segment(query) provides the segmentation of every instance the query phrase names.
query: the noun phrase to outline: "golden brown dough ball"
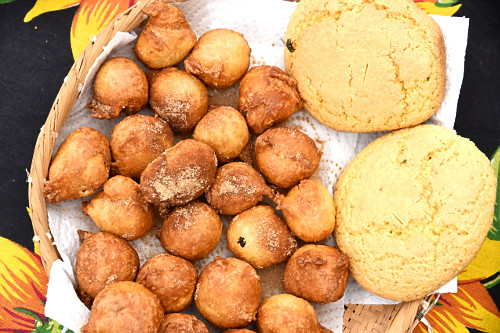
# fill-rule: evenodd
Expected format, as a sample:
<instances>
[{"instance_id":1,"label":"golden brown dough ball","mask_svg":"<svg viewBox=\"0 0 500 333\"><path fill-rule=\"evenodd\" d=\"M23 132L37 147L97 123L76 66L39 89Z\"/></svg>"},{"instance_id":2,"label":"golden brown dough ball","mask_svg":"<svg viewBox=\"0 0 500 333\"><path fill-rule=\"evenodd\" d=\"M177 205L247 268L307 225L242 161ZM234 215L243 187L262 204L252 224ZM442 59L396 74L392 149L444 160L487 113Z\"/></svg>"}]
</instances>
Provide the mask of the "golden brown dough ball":
<instances>
[{"instance_id":1,"label":"golden brown dough ball","mask_svg":"<svg viewBox=\"0 0 500 333\"><path fill-rule=\"evenodd\" d=\"M141 190L147 201L163 208L182 205L187 203L197 198L213 184L217 167L217 158L212 148L201 142L190 139L180 141L180 142L160 155L152 162L148 166L141 175Z\"/></svg>"},{"instance_id":2,"label":"golden brown dough ball","mask_svg":"<svg viewBox=\"0 0 500 333\"><path fill-rule=\"evenodd\" d=\"M259 136L256 140L254 151L256 163L258 168L268 182L282 188L287 188L296 184L301 180L309 177L315 172L319 165L321 154L318 150L314 141L308 136L300 131L286 127L276 127L268 130Z\"/></svg>"},{"instance_id":3,"label":"golden brown dough ball","mask_svg":"<svg viewBox=\"0 0 500 333\"><path fill-rule=\"evenodd\" d=\"M262 65L250 69L241 80L239 90L239 111L247 113L246 118L249 126L253 132L259 134L270 128L274 125L282 122L289 118L292 114L298 111L302 108L302 102L298 93L297 82L278 67L266 65Z\"/></svg>"},{"instance_id":4,"label":"golden brown dough ball","mask_svg":"<svg viewBox=\"0 0 500 333\"><path fill-rule=\"evenodd\" d=\"M194 139L205 143L213 148L220 162L227 162L234 159L239 156L249 141L250 135L245 119L236 109L229 107L218 107L205 115L196 126L193 135Z\"/></svg>"},{"instance_id":5,"label":"golden brown dough ball","mask_svg":"<svg viewBox=\"0 0 500 333\"><path fill-rule=\"evenodd\" d=\"M314 308L305 300L289 294L278 294L270 297L263 301L258 311L257 323L258 331L262 333L288 333L292 332L299 333L318 333L322 332Z\"/></svg>"},{"instance_id":6,"label":"golden brown dough ball","mask_svg":"<svg viewBox=\"0 0 500 333\"><path fill-rule=\"evenodd\" d=\"M146 202L140 190L140 185L130 178L118 175L109 179L103 186L103 190L97 193L90 201L81 205L84 213L89 215L100 230L114 234L127 240L134 240L140 238L150 230L153 225L154 219L154 207Z\"/></svg>"},{"instance_id":7,"label":"golden brown dough ball","mask_svg":"<svg viewBox=\"0 0 500 333\"><path fill-rule=\"evenodd\" d=\"M286 261L297 248L297 242L286 225L279 217L270 206L265 205L261 205L249 209L234 217L227 231L227 242L229 250L237 257L249 263L256 268L265 268Z\"/></svg>"},{"instance_id":8,"label":"golden brown dough ball","mask_svg":"<svg viewBox=\"0 0 500 333\"><path fill-rule=\"evenodd\" d=\"M197 308L203 317L213 324L221 328L233 328L244 327L254 320L260 303L261 295L261 290L260 279L255 270L252 266L245 262L235 258L228 258L216 257L213 261L206 265L200 274L195 294L195 303Z\"/></svg>"},{"instance_id":9,"label":"golden brown dough ball","mask_svg":"<svg viewBox=\"0 0 500 333\"><path fill-rule=\"evenodd\" d=\"M109 176L111 155L108 141L104 135L95 129L87 127L81 127L70 134L64 141L59 148L50 166L48 174L48 180L44 186L44 193L45 197L48 202L58 202L70 199L80 198L94 193L105 183Z\"/></svg>"},{"instance_id":10,"label":"golden brown dough ball","mask_svg":"<svg viewBox=\"0 0 500 333\"><path fill-rule=\"evenodd\" d=\"M156 113L168 123L174 132L187 133L191 131L202 117L206 114L209 104L209 98L207 89L201 81L194 76L174 67L169 67L161 70L153 71L148 71L148 77L150 84L150 95L149 102L154 112Z\"/></svg>"},{"instance_id":11,"label":"golden brown dough ball","mask_svg":"<svg viewBox=\"0 0 500 333\"><path fill-rule=\"evenodd\" d=\"M222 233L222 222L219 216L211 207L204 203L200 202L192 202L186 205L174 208L165 220L160 232L160 241L163 247L169 252L173 254L189 260L198 260L204 258L217 247Z\"/></svg>"},{"instance_id":12,"label":"golden brown dough ball","mask_svg":"<svg viewBox=\"0 0 500 333\"><path fill-rule=\"evenodd\" d=\"M250 63L250 54L251 50L242 34L229 29L217 29L206 32L202 35L195 46L192 52L184 62L185 67L187 72L196 75L206 84L215 88L223 88L228 87L235 83L244 75L248 68Z\"/></svg>"},{"instance_id":13,"label":"golden brown dough ball","mask_svg":"<svg viewBox=\"0 0 500 333\"><path fill-rule=\"evenodd\" d=\"M184 14L176 7L163 1L155 1L143 8L143 13L149 16L147 23L140 35L134 48L134 52L140 60L150 68L161 68L174 65L178 63L187 56L196 43L197 37L186 20Z\"/></svg>"},{"instance_id":14,"label":"golden brown dough ball","mask_svg":"<svg viewBox=\"0 0 500 333\"><path fill-rule=\"evenodd\" d=\"M98 333L102 332L111 333L136 332L151 333L157 333L164 315L163 310L157 297L150 291L139 283L126 281L113 284L105 288L96 298L90 313L88 323L82 327L82 333Z\"/></svg>"},{"instance_id":15,"label":"golden brown dough ball","mask_svg":"<svg viewBox=\"0 0 500 333\"><path fill-rule=\"evenodd\" d=\"M255 333L255 331L249 330L244 328L242 329L231 329L223 331L222 333Z\"/></svg>"},{"instance_id":16,"label":"golden brown dough ball","mask_svg":"<svg viewBox=\"0 0 500 333\"><path fill-rule=\"evenodd\" d=\"M163 308L166 313L181 311L191 304L197 280L197 272L194 266L186 260L166 253L162 253L153 257L146 261L139 271L137 278L137 282L143 285L156 295L160 301Z\"/></svg>"},{"instance_id":17,"label":"golden brown dough ball","mask_svg":"<svg viewBox=\"0 0 500 333\"><path fill-rule=\"evenodd\" d=\"M84 303L90 304L92 299L96 297L99 292L109 285L119 281L131 281L135 280L139 267L139 258L137 253L133 247L125 240L109 233L101 232L95 234L79 231L79 235L83 243L77 253L75 267L75 274L79 285L78 289Z\"/></svg>"},{"instance_id":18,"label":"golden brown dough ball","mask_svg":"<svg viewBox=\"0 0 500 333\"><path fill-rule=\"evenodd\" d=\"M209 333L208 329L202 321L198 320L195 316L181 313L171 313L164 316L160 329L158 333Z\"/></svg>"},{"instance_id":19,"label":"golden brown dough ball","mask_svg":"<svg viewBox=\"0 0 500 333\"><path fill-rule=\"evenodd\" d=\"M225 215L234 215L254 206L259 202L263 200L265 195L271 197L273 193L259 173L250 166L244 163L238 162L233 162L224 165L218 169L214 183L206 195L207 202L218 212Z\"/></svg>"},{"instance_id":20,"label":"golden brown dough ball","mask_svg":"<svg viewBox=\"0 0 500 333\"><path fill-rule=\"evenodd\" d=\"M307 242L317 242L329 236L333 230L335 225L335 207L333 199L324 185L317 181L312 179L304 179L290 190L287 195L280 200L277 209L281 210L288 227L301 239Z\"/></svg>"},{"instance_id":21,"label":"golden brown dough ball","mask_svg":"<svg viewBox=\"0 0 500 333\"><path fill-rule=\"evenodd\" d=\"M319 245L309 244L302 247L295 252L287 263L285 271L283 284L287 292L315 303L327 303L337 301L343 297L346 287L348 279L348 259L347 255L341 252L336 248L324 245Z\"/></svg>"},{"instance_id":22,"label":"golden brown dough ball","mask_svg":"<svg viewBox=\"0 0 500 333\"><path fill-rule=\"evenodd\" d=\"M129 115L139 112L148 102L148 84L146 76L140 67L133 60L123 57L116 57L108 60L100 67L95 78L93 99L88 106L92 112L91 116L98 119L110 119L119 116L121 113Z\"/></svg>"},{"instance_id":23,"label":"golden brown dough ball","mask_svg":"<svg viewBox=\"0 0 500 333\"><path fill-rule=\"evenodd\" d=\"M112 154L114 161L111 166L115 174L120 174L138 180L141 174L147 166L152 161L163 152L174 145L174 139L172 131L166 122L159 118L142 115L133 115L127 117L112 128L110 144Z\"/></svg>"}]
</instances>

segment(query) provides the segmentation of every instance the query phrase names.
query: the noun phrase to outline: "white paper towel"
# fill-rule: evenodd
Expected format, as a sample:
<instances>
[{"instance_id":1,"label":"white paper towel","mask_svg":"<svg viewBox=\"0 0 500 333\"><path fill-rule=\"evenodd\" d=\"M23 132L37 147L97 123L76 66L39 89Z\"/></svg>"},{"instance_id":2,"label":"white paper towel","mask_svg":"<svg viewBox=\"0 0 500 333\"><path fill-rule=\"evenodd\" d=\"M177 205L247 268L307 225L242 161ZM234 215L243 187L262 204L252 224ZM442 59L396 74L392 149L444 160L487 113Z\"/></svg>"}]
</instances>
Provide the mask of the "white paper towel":
<instances>
[{"instance_id":1,"label":"white paper towel","mask_svg":"<svg viewBox=\"0 0 500 333\"><path fill-rule=\"evenodd\" d=\"M213 28L229 28L243 33L252 48L251 65L269 64L284 68L283 56L284 52L283 40L288 21L297 3L278 0L198 0L176 4L185 14L193 29L198 36ZM49 223L57 248L66 261L54 264L50 277L46 309L46 315L56 320L78 333L87 320L88 312L75 295L71 281L72 273L69 268L74 266L77 251L80 246L76 230L80 229L94 232L99 231L89 217L82 214L80 203L88 198L72 200L57 204L48 204ZM337 132L321 125L303 110L292 116L284 125L302 130L314 139L323 153L319 168L313 177L321 181L332 194L337 179L343 169L354 156L381 133L368 133L364 134ZM465 52L467 41L468 19L464 18L434 17L441 27L445 40L447 55L447 84L445 97L440 109L428 122L453 129L458 98L462 81ZM102 61L113 56L125 56L134 60L144 69L131 50L137 34L118 33L111 43L107 46L89 74L82 91L57 139L54 152L70 132L84 125L96 128L109 138L112 127L122 119L121 117L110 120L98 120L90 117L90 111L84 107L91 99L93 78ZM364 290L351 278L346 291L345 299L325 305L314 305L321 323L335 332L342 332L343 303L370 304L389 304L394 302L380 298ZM131 243L138 251L141 263L156 254L164 251L154 234L161 225L161 220L157 219L153 228L145 237ZM284 264L259 271L263 282L263 298L282 291L281 281ZM198 271L216 255L233 256L226 247L225 234L230 221L225 218L223 236L218 248L208 258L194 263ZM456 278L439 291L442 292L456 292ZM184 312L199 315L195 307L191 306ZM334 245L331 235L324 243ZM235 87L227 89L229 95L234 95ZM216 332L214 327L207 324L211 332ZM146 114L151 111L140 111Z\"/></svg>"}]
</instances>

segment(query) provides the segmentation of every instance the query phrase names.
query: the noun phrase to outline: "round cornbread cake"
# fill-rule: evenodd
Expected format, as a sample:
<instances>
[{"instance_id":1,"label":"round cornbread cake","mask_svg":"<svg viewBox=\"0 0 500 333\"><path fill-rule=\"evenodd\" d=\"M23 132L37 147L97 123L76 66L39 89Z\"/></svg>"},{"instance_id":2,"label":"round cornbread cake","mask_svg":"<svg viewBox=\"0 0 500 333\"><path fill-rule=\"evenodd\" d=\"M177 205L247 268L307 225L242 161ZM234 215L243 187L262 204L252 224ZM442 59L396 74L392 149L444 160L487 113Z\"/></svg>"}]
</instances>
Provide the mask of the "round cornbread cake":
<instances>
[{"instance_id":1,"label":"round cornbread cake","mask_svg":"<svg viewBox=\"0 0 500 333\"><path fill-rule=\"evenodd\" d=\"M441 30L437 23L410 0L375 0L371 1L353 0L301 0L292 15L286 31L285 66L287 72L296 79L305 109L320 122L338 131L365 132L393 130L417 125L431 117L439 108L445 93L446 79L446 59L444 42Z\"/></svg>"},{"instance_id":2,"label":"round cornbread cake","mask_svg":"<svg viewBox=\"0 0 500 333\"><path fill-rule=\"evenodd\" d=\"M431 293L453 278L465 268L478 252L492 224L496 189L496 178L489 160L472 142L455 134L450 130L436 125L421 125L413 128L405 129L384 135L371 143L351 161L340 176L334 195L336 210L336 222L335 237L340 250L349 256L350 271L354 279L365 289L384 298L400 301L408 301L421 298Z\"/></svg>"}]
</instances>

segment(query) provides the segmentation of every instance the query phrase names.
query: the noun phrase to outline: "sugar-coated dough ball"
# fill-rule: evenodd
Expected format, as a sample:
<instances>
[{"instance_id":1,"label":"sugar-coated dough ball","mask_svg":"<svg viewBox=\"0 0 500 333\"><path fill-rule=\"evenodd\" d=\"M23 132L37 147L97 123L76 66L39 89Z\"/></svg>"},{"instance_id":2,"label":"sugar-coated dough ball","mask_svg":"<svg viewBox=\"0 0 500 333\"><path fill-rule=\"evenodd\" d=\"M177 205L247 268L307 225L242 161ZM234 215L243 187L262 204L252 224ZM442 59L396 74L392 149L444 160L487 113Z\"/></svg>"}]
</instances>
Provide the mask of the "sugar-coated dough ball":
<instances>
[{"instance_id":1,"label":"sugar-coated dough ball","mask_svg":"<svg viewBox=\"0 0 500 333\"><path fill-rule=\"evenodd\" d=\"M162 322L158 333L209 333L208 329L202 321L198 320L195 316L182 313L170 313L165 315Z\"/></svg>"},{"instance_id":2,"label":"sugar-coated dough ball","mask_svg":"<svg viewBox=\"0 0 500 333\"><path fill-rule=\"evenodd\" d=\"M212 148L201 142L190 139L181 141L167 150L150 163L141 176L141 190L147 201L163 208L182 205L187 203L197 198L213 184L217 168L217 158Z\"/></svg>"},{"instance_id":3,"label":"sugar-coated dough ball","mask_svg":"<svg viewBox=\"0 0 500 333\"><path fill-rule=\"evenodd\" d=\"M184 206L177 207L172 210L164 222L160 232L160 241L163 247L169 252L173 254L189 260L199 260L204 258L217 247L222 233L222 222L219 216L211 207L204 203L200 202L191 202Z\"/></svg>"},{"instance_id":4,"label":"sugar-coated dough ball","mask_svg":"<svg viewBox=\"0 0 500 333\"><path fill-rule=\"evenodd\" d=\"M295 80L278 67L266 65L253 67L245 74L240 83L239 90L239 108L240 112L247 113L246 118L249 126L253 132L259 134L270 128L274 125L282 122L289 118L292 114L298 111L302 108L302 103L297 88L297 84Z\"/></svg>"},{"instance_id":5,"label":"sugar-coated dough ball","mask_svg":"<svg viewBox=\"0 0 500 333\"><path fill-rule=\"evenodd\" d=\"M97 295L101 291L108 285L121 281L131 281L135 280L139 267L139 258L137 253L133 247L125 240L109 233L103 232L94 234L79 231L80 238L82 239L83 243L77 253L75 267L75 274L79 285L78 290L85 304L89 304Z\"/></svg>"},{"instance_id":6,"label":"sugar-coated dough ball","mask_svg":"<svg viewBox=\"0 0 500 333\"><path fill-rule=\"evenodd\" d=\"M98 333L102 332L111 333L136 332L151 333L157 333L164 315L163 310L157 297L150 291L139 283L126 281L113 284L105 288L96 298L90 313L88 323L82 327L82 333Z\"/></svg>"},{"instance_id":7,"label":"sugar-coated dough ball","mask_svg":"<svg viewBox=\"0 0 500 333\"><path fill-rule=\"evenodd\" d=\"M210 189L206 194L207 202L218 212L225 215L234 215L254 206L259 202L263 200L265 196L271 197L273 195L272 191L267 185L262 177L257 171L247 164L239 162L233 162L224 165L217 170L215 181Z\"/></svg>"},{"instance_id":8,"label":"sugar-coated dough ball","mask_svg":"<svg viewBox=\"0 0 500 333\"><path fill-rule=\"evenodd\" d=\"M172 66L161 70L148 71L147 75L150 83L150 95L149 102L154 112L156 113L169 124L173 131L181 133L188 133L195 127L198 122L207 112L209 104L209 98L207 89L203 83L196 77Z\"/></svg>"},{"instance_id":9,"label":"sugar-coated dough ball","mask_svg":"<svg viewBox=\"0 0 500 333\"><path fill-rule=\"evenodd\" d=\"M281 210L288 227L301 239L307 242L316 242L322 240L331 234L335 225L335 208L333 199L324 185L317 181L312 179L304 179L297 185L292 188L285 197L280 200L277 209Z\"/></svg>"},{"instance_id":10,"label":"sugar-coated dough ball","mask_svg":"<svg viewBox=\"0 0 500 333\"><path fill-rule=\"evenodd\" d=\"M137 276L137 282L143 285L156 295L160 301L164 311L167 313L181 311L191 304L197 280L197 272L193 264L184 259L165 253L161 253L147 260L140 269Z\"/></svg>"},{"instance_id":11,"label":"sugar-coated dough ball","mask_svg":"<svg viewBox=\"0 0 500 333\"><path fill-rule=\"evenodd\" d=\"M336 214L335 238L340 250L348 255L350 274L363 288L384 298L400 301L408 301L420 299L436 290L459 274L473 259L481 247L492 225L497 191L497 180L490 160L470 141L441 126L433 125L421 125L389 133L373 141L360 152L344 169L337 183L334 195Z\"/></svg>"},{"instance_id":12,"label":"sugar-coated dough ball","mask_svg":"<svg viewBox=\"0 0 500 333\"><path fill-rule=\"evenodd\" d=\"M109 176L111 157L109 144L105 136L97 130L87 127L81 127L70 134L64 141L59 148L50 166L48 174L48 180L44 186L44 196L48 202L58 202L70 199L80 198L94 193L105 183Z\"/></svg>"},{"instance_id":13,"label":"sugar-coated dough ball","mask_svg":"<svg viewBox=\"0 0 500 333\"><path fill-rule=\"evenodd\" d=\"M174 65L178 63L187 56L196 43L197 39L195 34L192 30L183 13L176 7L163 1L154 1L142 9L143 13L149 16L148 21L138 38L134 51L138 58L150 68L161 68Z\"/></svg>"},{"instance_id":14,"label":"sugar-coated dough ball","mask_svg":"<svg viewBox=\"0 0 500 333\"><path fill-rule=\"evenodd\" d=\"M309 177L315 172L319 165L321 154L317 148L314 140L301 131L286 127L278 127L269 129L258 137L256 141L254 150L257 167L264 176L268 182L282 188L287 188L296 184L301 180Z\"/></svg>"},{"instance_id":15,"label":"sugar-coated dough ball","mask_svg":"<svg viewBox=\"0 0 500 333\"><path fill-rule=\"evenodd\" d=\"M231 329L223 331L222 333L254 333L256 332L248 329L242 328L244 329Z\"/></svg>"},{"instance_id":16,"label":"sugar-coated dough ball","mask_svg":"<svg viewBox=\"0 0 500 333\"><path fill-rule=\"evenodd\" d=\"M154 219L154 207L146 202L140 190L140 185L130 178L119 175L109 179L103 186L103 190L99 192L92 198L90 202L84 202L82 205L83 212L89 215L100 230L114 234L127 240L134 240L139 238L146 234L153 225Z\"/></svg>"},{"instance_id":17,"label":"sugar-coated dough ball","mask_svg":"<svg viewBox=\"0 0 500 333\"><path fill-rule=\"evenodd\" d=\"M192 137L196 140L204 142L213 148L220 162L227 162L238 157L249 141L250 135L245 118L236 109L229 107L219 107L212 110L205 115L196 126Z\"/></svg>"},{"instance_id":18,"label":"sugar-coated dough ball","mask_svg":"<svg viewBox=\"0 0 500 333\"><path fill-rule=\"evenodd\" d=\"M127 117L113 127L111 134L110 146L114 161L111 165L112 169L115 174L120 174L138 180L141 174L147 166L152 161L163 152L174 145L174 139L172 131L166 122L159 118L142 115L132 115Z\"/></svg>"},{"instance_id":19,"label":"sugar-coated dough ball","mask_svg":"<svg viewBox=\"0 0 500 333\"><path fill-rule=\"evenodd\" d=\"M146 76L140 67L133 60L123 57L116 57L108 60L101 66L97 73L94 83L94 93L93 98L88 107L92 110L92 117L100 119L110 119L119 116L121 113L129 115L139 112L148 102L148 84Z\"/></svg>"},{"instance_id":20,"label":"sugar-coated dough ball","mask_svg":"<svg viewBox=\"0 0 500 333\"><path fill-rule=\"evenodd\" d=\"M248 68L250 63L250 54L251 50L242 34L229 29L215 29L207 32L202 35L195 46L192 52L184 62L185 67L187 72L196 75L206 84L215 88L222 88L229 87L237 81L244 75Z\"/></svg>"},{"instance_id":21,"label":"sugar-coated dough ball","mask_svg":"<svg viewBox=\"0 0 500 333\"><path fill-rule=\"evenodd\" d=\"M259 205L243 212L234 217L227 231L227 242L229 250L237 257L249 263L256 268L265 268L286 261L297 248L297 242L285 224L274 211L272 207L265 205Z\"/></svg>"},{"instance_id":22,"label":"sugar-coated dough ball","mask_svg":"<svg viewBox=\"0 0 500 333\"><path fill-rule=\"evenodd\" d=\"M348 280L348 259L347 255L341 252L336 248L324 245L307 244L297 250L288 261L285 271L283 284L287 292L294 295L305 299L310 302L319 303L327 303L337 301L343 297Z\"/></svg>"},{"instance_id":23,"label":"sugar-coated dough ball","mask_svg":"<svg viewBox=\"0 0 500 333\"><path fill-rule=\"evenodd\" d=\"M289 294L278 294L270 297L263 301L258 311L257 324L258 331L262 333L288 333L292 332L301 333L320 333L322 329L318 321L317 316L312 305L303 299Z\"/></svg>"},{"instance_id":24,"label":"sugar-coated dough ball","mask_svg":"<svg viewBox=\"0 0 500 333\"><path fill-rule=\"evenodd\" d=\"M261 297L261 291L260 278L253 267L244 261L234 258L228 258L216 257L213 261L206 265L200 274L195 294L195 303L197 308L203 317L216 326L222 328L237 328L247 326L251 321L255 320Z\"/></svg>"}]
</instances>

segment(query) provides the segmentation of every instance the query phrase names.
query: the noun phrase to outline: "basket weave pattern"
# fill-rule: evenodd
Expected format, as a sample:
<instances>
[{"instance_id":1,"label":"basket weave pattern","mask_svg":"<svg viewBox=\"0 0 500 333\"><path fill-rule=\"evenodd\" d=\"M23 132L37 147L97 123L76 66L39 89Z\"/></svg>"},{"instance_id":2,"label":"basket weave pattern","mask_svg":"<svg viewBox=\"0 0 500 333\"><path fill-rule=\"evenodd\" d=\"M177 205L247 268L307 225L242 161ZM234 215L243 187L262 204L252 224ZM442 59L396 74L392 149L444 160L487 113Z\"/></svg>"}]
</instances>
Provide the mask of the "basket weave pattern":
<instances>
[{"instance_id":1,"label":"basket weave pattern","mask_svg":"<svg viewBox=\"0 0 500 333\"><path fill-rule=\"evenodd\" d=\"M103 49L118 31L128 32L139 26L146 18L142 12L143 7L153 0L143 0L119 15L99 33L80 55L71 68L54 102L47 119L38 136L35 146L30 173L31 180L28 186L29 205L34 232L38 238L40 254L47 276L49 276L53 262L59 258L57 250L53 243L49 228L48 221L46 203L43 193L44 183L46 179L57 134L65 122L80 92L80 88L83 84L92 65ZM352 304L346 305L344 317L344 332L373 332L377 333L386 332L402 333L411 331L422 317L416 313L426 313L434 303L420 300L396 305L360 305ZM430 306L419 309L422 304Z\"/></svg>"}]
</instances>

